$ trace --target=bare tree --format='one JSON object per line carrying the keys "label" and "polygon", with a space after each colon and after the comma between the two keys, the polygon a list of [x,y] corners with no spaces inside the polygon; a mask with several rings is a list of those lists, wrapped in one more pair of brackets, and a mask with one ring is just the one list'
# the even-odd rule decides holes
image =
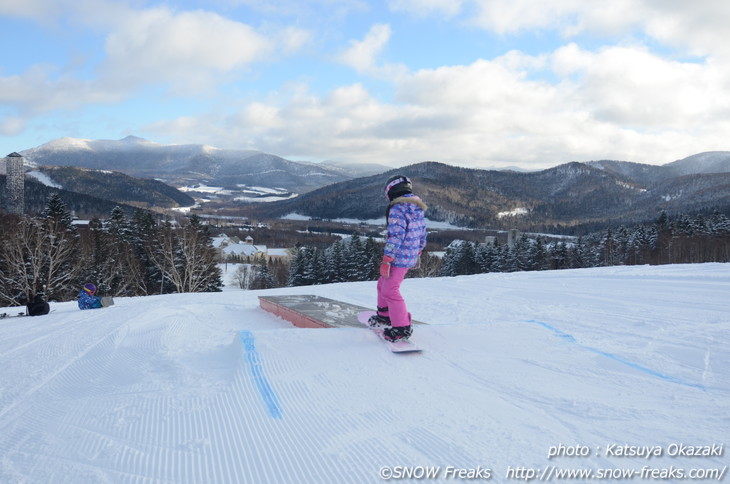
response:
{"label": "bare tree", "polygon": [[78,260],[79,246],[77,238],[61,220],[54,218],[42,219],[22,218],[16,225],[7,227],[8,231],[0,244],[0,254],[5,261],[3,276],[4,281],[2,298],[12,304],[17,304],[22,295],[45,293],[48,299],[65,300],[73,290],[80,265]]}
{"label": "bare tree", "polygon": [[442,264],[442,263],[440,258],[425,252],[421,254],[419,262],[410,272],[409,276],[419,278],[438,277]]}
{"label": "bare tree", "polygon": [[256,274],[255,266],[248,264],[240,264],[237,269],[234,275],[234,280],[241,289],[250,289],[252,285],[254,278]]}
{"label": "bare tree", "polygon": [[217,255],[204,228],[200,226],[195,218],[187,226],[176,229],[169,224],[159,229],[155,242],[149,249],[149,256],[154,265],[159,269],[165,279],[174,286],[176,292],[202,292],[220,289],[221,284],[220,271],[217,265]]}

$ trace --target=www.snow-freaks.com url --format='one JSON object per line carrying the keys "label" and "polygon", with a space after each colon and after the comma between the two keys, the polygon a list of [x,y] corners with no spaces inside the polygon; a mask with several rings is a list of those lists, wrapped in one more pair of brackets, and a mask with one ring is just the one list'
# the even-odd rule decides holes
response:
{"label": "www.snow-freaks.com url", "polygon": [[541,468],[517,467],[508,467],[505,476],[506,480],[517,480],[530,481],[535,480],[547,482],[555,480],[628,480],[636,479],[643,480],[703,480],[722,481],[727,473],[727,466],[720,468],[694,468],[688,469],[671,466],[664,468],[645,466],[638,468],[601,468],[597,469],[577,468],[562,468],[552,465]]}
{"label": "www.snow-freaks.com url", "polygon": [[[540,468],[508,466],[502,479],[529,482],[535,480],[544,482],[572,480],[580,481],[599,480],[674,480],[723,481],[727,473],[727,466],[720,468],[692,468],[688,469],[671,466],[664,468],[645,466],[638,468],[602,468],[597,469],[579,468],[564,468],[551,465]],[[449,466],[382,466],[379,471],[379,477],[383,480],[419,480],[444,479],[454,481],[460,480],[471,481],[489,481],[496,477],[492,469],[480,466],[468,469]]]}

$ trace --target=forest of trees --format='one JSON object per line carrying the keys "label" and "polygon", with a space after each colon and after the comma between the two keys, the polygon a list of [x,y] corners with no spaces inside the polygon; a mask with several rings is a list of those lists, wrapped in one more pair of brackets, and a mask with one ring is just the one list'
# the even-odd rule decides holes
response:
{"label": "forest of trees", "polygon": [[106,221],[92,220],[88,228],[77,228],[72,222],[72,216],[57,193],[49,197],[45,210],[36,217],[3,215],[0,220],[0,305],[19,305],[24,297],[41,293],[49,301],[65,301],[74,299],[85,282],[93,282],[98,288],[98,295],[125,296],[137,296],[178,292],[218,291],[223,287],[216,253],[206,226],[193,216],[184,226],[175,226],[168,222],[156,222],[150,212],[139,210],[131,217],[127,217],[121,207],[114,208]]}
{"label": "forest of trees", "polygon": [[[20,304],[24,297],[41,293],[49,301],[65,301],[74,299],[83,283],[92,282],[99,288],[99,295],[128,296],[190,292],[219,291],[223,286],[217,251],[213,247],[209,229],[195,215],[182,225],[156,220],[150,212],[139,210],[129,217],[120,207],[114,208],[106,220],[93,219],[88,228],[77,228],[72,222],[71,214],[58,195],[50,196],[42,213],[35,217],[0,215],[0,306]],[[730,220],[719,211],[709,216],[683,215],[670,219],[664,213],[654,223],[604,230],[578,238],[567,238],[556,242],[540,236],[520,236],[512,246],[461,241],[452,243],[441,258],[424,252],[419,265],[408,273],[408,277],[453,276],[492,272],[509,272],[622,265],[721,262],[730,262]],[[260,289],[356,281],[377,280],[383,244],[355,233],[352,237],[336,241],[328,246],[297,245],[290,263],[261,258],[239,266],[235,280],[242,289]]]}
{"label": "forest of trees", "polygon": [[[408,277],[454,276],[493,272],[509,272],[625,265],[717,262],[730,262],[730,219],[716,211],[711,217],[681,215],[671,220],[663,213],[654,224],[605,230],[567,241],[549,242],[543,237],[520,236],[513,246],[460,241],[451,244],[441,259],[424,253],[420,265],[408,273]],[[370,238],[364,240],[357,236],[338,242],[323,250],[312,247],[298,247],[290,267],[287,285],[294,286],[353,281],[377,280],[378,268],[382,255],[382,246]]]}
{"label": "forest of trees", "polygon": [[331,283],[373,280],[377,279],[379,263],[382,257],[382,248],[370,237],[363,240],[357,233],[351,237],[336,242],[324,250],[319,250],[313,247],[298,247],[291,263],[287,285],[296,286]]}
{"label": "forest of trees", "polygon": [[730,262],[730,219],[716,211],[711,217],[681,215],[671,220],[663,213],[654,224],[603,230],[570,241],[548,242],[542,237],[529,238],[523,234],[511,248],[506,245],[478,244],[471,242],[455,243],[446,251],[439,274],[443,276],[451,276],[493,272],[508,272],[627,265],[717,262]]}

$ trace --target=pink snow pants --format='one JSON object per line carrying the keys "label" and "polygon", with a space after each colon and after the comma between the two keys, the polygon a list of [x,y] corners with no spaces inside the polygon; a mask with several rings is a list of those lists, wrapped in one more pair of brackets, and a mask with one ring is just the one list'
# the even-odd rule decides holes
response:
{"label": "pink snow pants", "polygon": [[384,313],[379,312],[381,315],[390,317],[391,325],[395,327],[410,326],[410,316],[407,310],[406,303],[400,292],[400,288],[405,276],[409,269],[402,267],[390,267],[390,275],[388,278],[380,277],[377,283],[377,303],[378,307],[387,307],[388,311]]}

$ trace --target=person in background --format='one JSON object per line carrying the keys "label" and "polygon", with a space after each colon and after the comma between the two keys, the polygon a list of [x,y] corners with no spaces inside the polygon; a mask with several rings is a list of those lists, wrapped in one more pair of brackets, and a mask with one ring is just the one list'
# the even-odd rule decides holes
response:
{"label": "person in background", "polygon": [[100,308],[102,307],[101,298],[96,296],[95,297],[96,290],[96,286],[91,283],[86,283],[82,289],[79,294],[78,305],[81,310]]}
{"label": "person in background", "polygon": [[32,316],[44,315],[50,313],[50,307],[48,303],[44,300],[42,294],[31,295],[29,298],[26,306],[27,310],[27,315]]}

